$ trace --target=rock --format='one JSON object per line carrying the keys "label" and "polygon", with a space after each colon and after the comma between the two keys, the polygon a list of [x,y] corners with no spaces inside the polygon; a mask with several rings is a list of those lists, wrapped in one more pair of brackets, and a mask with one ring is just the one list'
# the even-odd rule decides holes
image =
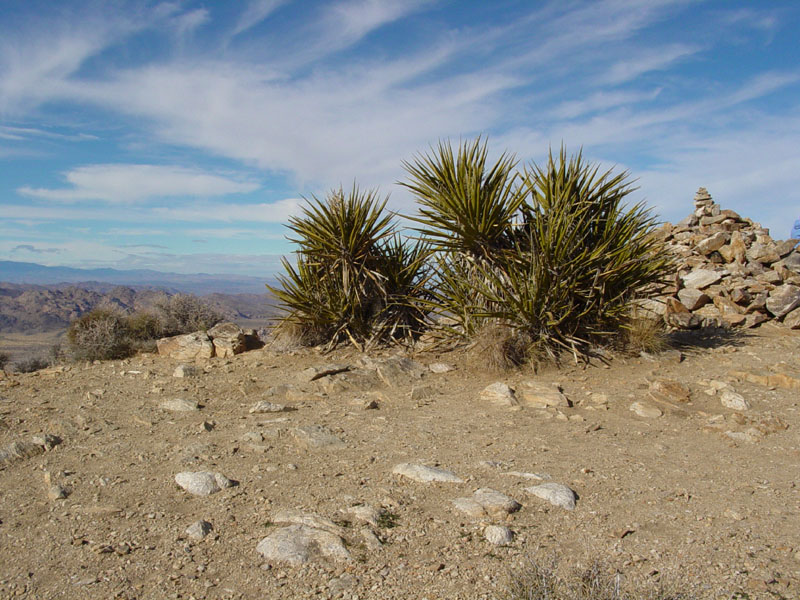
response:
{"label": "rock", "polygon": [[784,316],[783,323],[784,325],[792,329],[800,329],[800,308],[797,308]]}
{"label": "rock", "polygon": [[449,372],[454,370],[456,368],[451,365],[444,363],[433,363],[429,365],[429,370],[434,373],[440,374]]}
{"label": "rock", "polygon": [[667,298],[665,303],[664,320],[668,325],[681,329],[695,329],[700,326],[700,319],[689,311],[681,302],[674,298]]}
{"label": "rock", "polygon": [[256,548],[258,553],[271,563],[285,564],[293,567],[297,567],[316,559],[323,558],[338,561],[350,561],[350,555],[345,546],[341,537],[327,531],[303,525],[292,525],[285,527],[281,527],[260,541]]}
{"label": "rock", "polygon": [[650,382],[649,391],[656,399],[662,400],[675,401],[685,403],[691,399],[691,392],[687,386],[677,381],[664,378],[656,378]]}
{"label": "rock", "polygon": [[214,347],[208,335],[204,332],[193,333],[164,338],[157,340],[157,347],[159,355],[180,360],[189,360],[210,358],[214,356]]}
{"label": "rock", "polygon": [[247,337],[242,329],[234,323],[228,322],[224,322],[216,325],[207,332],[212,341],[217,357],[230,357],[243,352],[247,351]]}
{"label": "rock", "polygon": [[285,524],[301,525],[316,529],[323,530],[338,535],[342,534],[342,529],[331,520],[314,513],[305,513],[301,511],[293,509],[286,509],[275,512],[272,516],[273,523]]}
{"label": "rock", "polygon": [[164,410],[176,412],[185,412],[196,411],[199,409],[199,405],[197,401],[177,398],[179,399],[172,399],[162,402],[158,407]]}
{"label": "rock", "polygon": [[522,508],[520,504],[512,498],[495,490],[487,488],[481,488],[474,492],[472,499],[480,505],[486,512],[490,516],[496,518],[504,517],[509,514],[516,512]]}
{"label": "rock", "polygon": [[800,287],[787,284],[776,288],[770,292],[766,302],[767,311],[774,316],[779,318],[791,312],[800,305]]}
{"label": "rock", "polygon": [[415,380],[422,378],[427,369],[421,364],[406,357],[392,357],[375,363],[378,375],[383,382],[389,387],[395,388],[407,386]]}
{"label": "rock", "polygon": [[659,418],[663,413],[658,407],[639,401],[631,403],[630,410],[637,415],[644,418]]}
{"label": "rock", "polygon": [[204,472],[180,472],[175,477],[175,482],[186,491],[192,494],[200,496],[207,496],[218,492],[225,488],[232,487],[235,483],[220,473]]}
{"label": "rock", "polygon": [[182,364],[177,366],[173,373],[173,377],[180,378],[189,377],[193,377],[198,376],[202,371],[195,366],[191,365]]}
{"label": "rock", "polygon": [[513,541],[514,535],[512,531],[505,526],[489,525],[484,530],[484,538],[490,543],[497,546],[504,546],[509,544]]}
{"label": "rock", "polygon": [[301,374],[301,376],[311,382],[319,380],[323,378],[347,372],[351,370],[350,365],[342,364],[330,364],[321,366],[306,368]]}
{"label": "rock", "polygon": [[774,244],[765,244],[757,242],[752,244],[746,253],[746,257],[751,261],[763,264],[771,264],[779,260],[780,258],[774,247]]}
{"label": "rock", "polygon": [[429,385],[413,385],[410,394],[410,399],[413,401],[421,401],[429,399],[436,395],[436,390],[433,386]]}
{"label": "rock", "polygon": [[705,293],[695,288],[683,288],[678,293],[678,298],[683,306],[688,310],[691,311],[697,310],[706,304],[711,301],[710,297]]}
{"label": "rock", "polygon": [[414,481],[427,483],[432,482],[457,483],[463,483],[463,480],[451,472],[443,469],[417,464],[403,463],[395,466],[392,470],[393,474],[400,475],[410,479]]}
{"label": "rock", "polygon": [[186,536],[198,541],[204,539],[213,529],[212,524],[204,520],[198,520],[189,526],[185,531]]}
{"label": "rock", "polygon": [[302,447],[310,450],[315,449],[337,449],[345,447],[345,443],[324,426],[315,424],[296,428],[292,431],[292,435],[296,442]]}
{"label": "rock", "polygon": [[695,288],[701,290],[711,285],[716,283],[722,279],[722,273],[705,269],[698,269],[689,273],[682,278],[684,286],[688,288]]}
{"label": "rock", "polygon": [[537,382],[529,381],[524,383],[519,392],[521,403],[526,406],[538,408],[554,407],[561,408],[571,407],[571,403],[558,386],[544,384]]}
{"label": "rock", "polygon": [[533,487],[525,488],[525,491],[535,496],[548,501],[550,503],[568,510],[574,510],[576,503],[577,497],[574,491],[567,486],[558,483],[548,482]]}
{"label": "rock", "polygon": [[696,250],[703,255],[708,255],[718,250],[728,242],[730,235],[724,232],[719,232],[703,240],[696,244]]}
{"label": "rock", "polygon": [[49,485],[47,494],[49,500],[53,501],[67,498],[68,494],[67,489],[57,484]]}
{"label": "rock", "polygon": [[382,511],[368,505],[359,505],[345,508],[342,512],[355,519],[361,522],[377,527],[379,526],[379,521],[381,517]]}
{"label": "rock", "polygon": [[17,441],[10,444],[0,450],[0,465],[4,463],[9,463],[34,457],[43,454],[45,450],[44,446],[30,442]]}
{"label": "rock", "polygon": [[458,510],[466,514],[471,517],[478,519],[482,518],[486,516],[486,512],[480,504],[471,498],[457,498],[452,501],[453,506]]}
{"label": "rock", "polygon": [[744,397],[737,393],[730,390],[724,390],[721,392],[720,399],[722,405],[728,408],[741,411],[750,409],[750,405]]}
{"label": "rock", "polygon": [[290,411],[293,409],[282,404],[279,404],[266,401],[259,401],[249,409],[249,413],[254,414],[274,413]]}
{"label": "rock", "polygon": [[506,384],[502,382],[496,382],[483,389],[480,393],[480,398],[498,406],[517,406],[518,404],[514,390]]}

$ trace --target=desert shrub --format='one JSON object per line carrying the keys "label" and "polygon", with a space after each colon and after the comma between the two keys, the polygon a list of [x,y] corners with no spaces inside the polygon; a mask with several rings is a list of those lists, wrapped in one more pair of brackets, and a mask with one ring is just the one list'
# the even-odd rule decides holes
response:
{"label": "desert shrub", "polygon": [[640,203],[629,207],[623,201],[633,190],[626,173],[599,172],[598,167],[584,161],[581,154],[568,158],[563,149],[556,158],[551,153],[545,166],[532,165],[521,173],[514,173],[514,160],[504,155],[492,166],[487,166],[485,142],[463,143],[456,154],[446,145],[406,166],[411,182],[405,184],[417,197],[422,207],[416,219],[421,234],[436,247],[439,276],[434,280],[434,311],[457,323],[447,328],[450,334],[472,338],[489,325],[504,327],[503,346],[509,349],[508,362],[515,363],[543,356],[556,359],[562,351],[587,359],[594,345],[614,339],[628,323],[631,303],[652,290],[672,270],[670,261],[650,233],[655,221]]}
{"label": "desert shrub", "polygon": [[132,351],[131,338],[126,323],[125,315],[117,311],[105,309],[94,309],[73,321],[67,331],[66,337],[69,354],[76,360],[104,360],[122,358],[130,355]]}
{"label": "desert shrub", "polygon": [[355,184],[347,194],[341,189],[331,192],[324,201],[314,197],[303,207],[301,216],[290,218],[288,226],[293,235],[292,241],[299,245],[295,265],[283,259],[285,273],[277,277],[281,287],[268,287],[277,298],[284,313],[278,329],[304,344],[327,343],[329,348],[348,341],[361,348],[378,342],[401,339],[413,335],[421,328],[425,313],[419,302],[425,296],[427,244],[408,242],[395,234],[391,216],[384,211],[386,200],[379,199],[376,191],[361,192]]}
{"label": "desert shrub", "polygon": [[146,311],[136,311],[129,315],[125,320],[125,325],[130,335],[131,339],[138,341],[147,341],[163,337],[165,329],[164,324],[161,317],[154,312]]}
{"label": "desert shrub", "polygon": [[155,305],[157,316],[161,323],[162,331],[159,335],[169,336],[206,330],[223,320],[223,316],[218,311],[198,297],[191,294],[176,294],[158,301]]}
{"label": "desert shrub", "polygon": [[[620,576],[601,561],[596,561],[583,569],[574,568],[560,575],[555,559],[546,564],[535,559],[529,559],[527,564],[511,571],[505,597],[509,600],[694,600],[695,596],[686,591],[667,589],[666,585],[633,584],[624,586]],[[680,584],[676,583],[670,587],[681,588]]]}
{"label": "desert shrub", "polygon": [[50,366],[50,362],[46,359],[41,357],[35,357],[15,363],[15,370],[20,373],[29,373],[44,369]]}
{"label": "desert shrub", "polygon": [[0,370],[2,370],[9,361],[10,358],[8,354],[4,352],[0,352]]}

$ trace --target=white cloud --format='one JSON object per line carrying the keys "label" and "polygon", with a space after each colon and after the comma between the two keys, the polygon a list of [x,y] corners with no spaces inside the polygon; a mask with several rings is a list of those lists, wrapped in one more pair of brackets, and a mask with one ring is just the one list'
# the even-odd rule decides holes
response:
{"label": "white cloud", "polygon": [[128,164],[112,164],[110,165],[90,165],[74,169],[65,173],[65,178],[73,187],[58,189],[34,188],[25,186],[18,189],[19,193],[31,197],[61,201],[95,200],[112,203],[131,203],[160,197],[181,196],[193,196],[204,197],[253,192],[260,187],[257,183],[237,180],[224,176],[207,173],[196,169],[168,166]]}
{"label": "white cloud", "polygon": [[249,30],[265,20],[274,12],[287,3],[287,0],[250,0],[247,5],[246,9],[242,12],[234,29],[231,35],[235,36]]}
{"label": "white cloud", "polygon": [[617,62],[610,67],[605,74],[598,77],[599,83],[607,85],[616,85],[634,80],[647,72],[662,70],[672,65],[677,61],[700,51],[701,47],[681,44],[676,44],[666,47],[656,48],[643,52],[637,52],[635,57]]}

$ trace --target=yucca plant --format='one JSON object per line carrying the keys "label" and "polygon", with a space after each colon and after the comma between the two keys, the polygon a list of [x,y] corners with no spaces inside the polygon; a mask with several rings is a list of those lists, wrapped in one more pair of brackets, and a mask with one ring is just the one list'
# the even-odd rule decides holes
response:
{"label": "yucca plant", "polygon": [[299,245],[296,266],[283,259],[285,274],[278,277],[280,287],[268,286],[278,299],[285,313],[283,322],[291,325],[302,343],[313,344],[326,343],[329,349],[347,340],[360,348],[378,341],[395,340],[413,333],[423,316],[417,301],[424,293],[427,245],[420,243],[410,246],[395,234],[391,215],[385,212],[386,199],[381,200],[375,190],[363,192],[355,185],[347,194],[341,189],[331,192],[324,201],[314,197],[303,207],[301,216],[290,218],[288,226],[294,235],[289,239]]}
{"label": "yucca plant", "polygon": [[504,253],[502,268],[480,268],[484,283],[477,292],[488,300],[484,305],[491,308],[481,316],[507,325],[518,335],[531,339],[531,353],[556,356],[560,350],[567,349],[576,357],[587,357],[592,346],[616,336],[628,325],[633,301],[664,281],[674,265],[650,232],[656,222],[641,202],[628,207],[624,201],[634,189],[627,173],[600,172],[598,166],[585,162],[581,153],[568,158],[563,147],[557,158],[550,154],[544,167],[533,165],[525,171],[523,183],[527,196],[521,210],[524,216],[513,252]]}
{"label": "yucca plant", "polygon": [[447,333],[470,337],[486,322],[478,314],[492,308],[486,305],[487,297],[476,292],[478,287],[486,284],[485,270],[494,270],[504,254],[514,247],[514,223],[518,221],[525,196],[515,169],[516,159],[504,152],[494,163],[489,161],[487,143],[480,138],[470,142],[462,142],[455,151],[449,143],[442,142],[428,154],[418,156],[411,162],[403,162],[410,180],[402,184],[414,194],[420,206],[418,214],[409,218],[417,224],[417,231],[436,251],[436,274],[432,281],[431,312],[445,318],[439,321]]}

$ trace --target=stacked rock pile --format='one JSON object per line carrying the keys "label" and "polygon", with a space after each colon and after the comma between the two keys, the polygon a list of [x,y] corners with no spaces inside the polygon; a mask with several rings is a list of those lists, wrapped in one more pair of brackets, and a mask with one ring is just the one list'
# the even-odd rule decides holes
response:
{"label": "stacked rock pile", "polygon": [[799,240],[776,241],[770,237],[769,230],[731,210],[723,210],[714,201],[706,189],[701,187],[694,197],[694,212],[676,225],[667,223],[654,232],[676,256],[678,267],[675,284],[660,301],[651,303],[646,307],[661,313],[669,325],[679,328],[718,327],[755,327],[766,321],[778,321],[791,328],[800,328],[800,252],[795,248]]}

